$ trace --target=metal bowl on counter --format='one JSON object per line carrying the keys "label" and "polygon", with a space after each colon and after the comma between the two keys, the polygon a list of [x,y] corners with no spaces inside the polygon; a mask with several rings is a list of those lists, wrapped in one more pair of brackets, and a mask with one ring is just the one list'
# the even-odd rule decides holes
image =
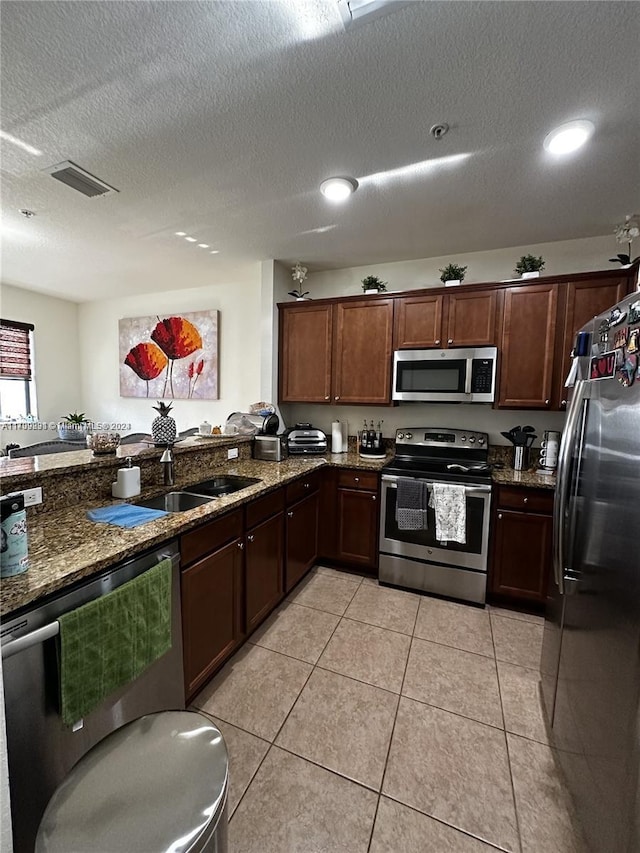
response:
{"label": "metal bowl on counter", "polygon": [[89,434],[86,438],[87,447],[92,450],[94,455],[102,455],[115,454],[116,450],[120,443],[120,434],[113,432],[96,431]]}

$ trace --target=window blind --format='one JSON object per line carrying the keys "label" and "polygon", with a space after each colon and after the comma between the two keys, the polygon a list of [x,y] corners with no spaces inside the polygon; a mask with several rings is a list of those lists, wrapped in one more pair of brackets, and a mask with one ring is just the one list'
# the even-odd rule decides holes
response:
{"label": "window blind", "polygon": [[32,378],[30,343],[30,332],[34,331],[34,326],[30,324],[0,319],[0,378],[7,379],[17,379],[28,380]]}

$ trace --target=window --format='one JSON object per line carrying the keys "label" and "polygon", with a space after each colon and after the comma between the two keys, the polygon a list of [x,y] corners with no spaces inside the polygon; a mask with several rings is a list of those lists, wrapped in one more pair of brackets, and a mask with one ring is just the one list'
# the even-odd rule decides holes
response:
{"label": "window", "polygon": [[0,420],[20,421],[37,417],[35,386],[32,367],[33,339],[34,325],[2,319],[0,323]]}

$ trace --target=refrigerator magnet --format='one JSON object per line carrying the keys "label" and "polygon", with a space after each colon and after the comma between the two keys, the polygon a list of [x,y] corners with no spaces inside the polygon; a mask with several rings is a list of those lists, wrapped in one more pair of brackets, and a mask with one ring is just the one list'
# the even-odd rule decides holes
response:
{"label": "refrigerator magnet", "polygon": [[625,387],[629,387],[634,384],[638,363],[638,357],[634,354],[628,354],[625,359],[622,367],[616,371],[616,376],[619,382]]}
{"label": "refrigerator magnet", "polygon": [[614,378],[616,367],[616,351],[611,351],[591,358],[590,365],[590,379],[595,380]]}
{"label": "refrigerator magnet", "polygon": [[628,317],[629,324],[640,323],[640,300],[638,300],[631,304],[629,308]]}
{"label": "refrigerator magnet", "polygon": [[637,353],[640,345],[640,329],[635,329],[630,331],[628,340],[627,345],[627,353]]}
{"label": "refrigerator magnet", "polygon": [[626,316],[626,312],[622,312],[620,308],[616,307],[611,312],[609,319],[609,326],[614,326],[620,324],[624,320]]}
{"label": "refrigerator magnet", "polygon": [[602,320],[598,328],[598,335],[599,347],[600,353],[604,353],[608,349],[609,331],[609,320]]}
{"label": "refrigerator magnet", "polygon": [[626,346],[628,340],[629,330],[628,326],[624,326],[626,327],[622,327],[615,332],[614,341],[614,348],[618,349]]}

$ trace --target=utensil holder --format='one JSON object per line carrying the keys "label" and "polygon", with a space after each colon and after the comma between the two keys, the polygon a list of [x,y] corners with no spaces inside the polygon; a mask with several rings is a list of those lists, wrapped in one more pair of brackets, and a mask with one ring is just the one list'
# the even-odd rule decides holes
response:
{"label": "utensil holder", "polygon": [[530,448],[525,446],[518,446],[513,447],[513,469],[517,471],[525,470],[529,467],[530,457]]}

